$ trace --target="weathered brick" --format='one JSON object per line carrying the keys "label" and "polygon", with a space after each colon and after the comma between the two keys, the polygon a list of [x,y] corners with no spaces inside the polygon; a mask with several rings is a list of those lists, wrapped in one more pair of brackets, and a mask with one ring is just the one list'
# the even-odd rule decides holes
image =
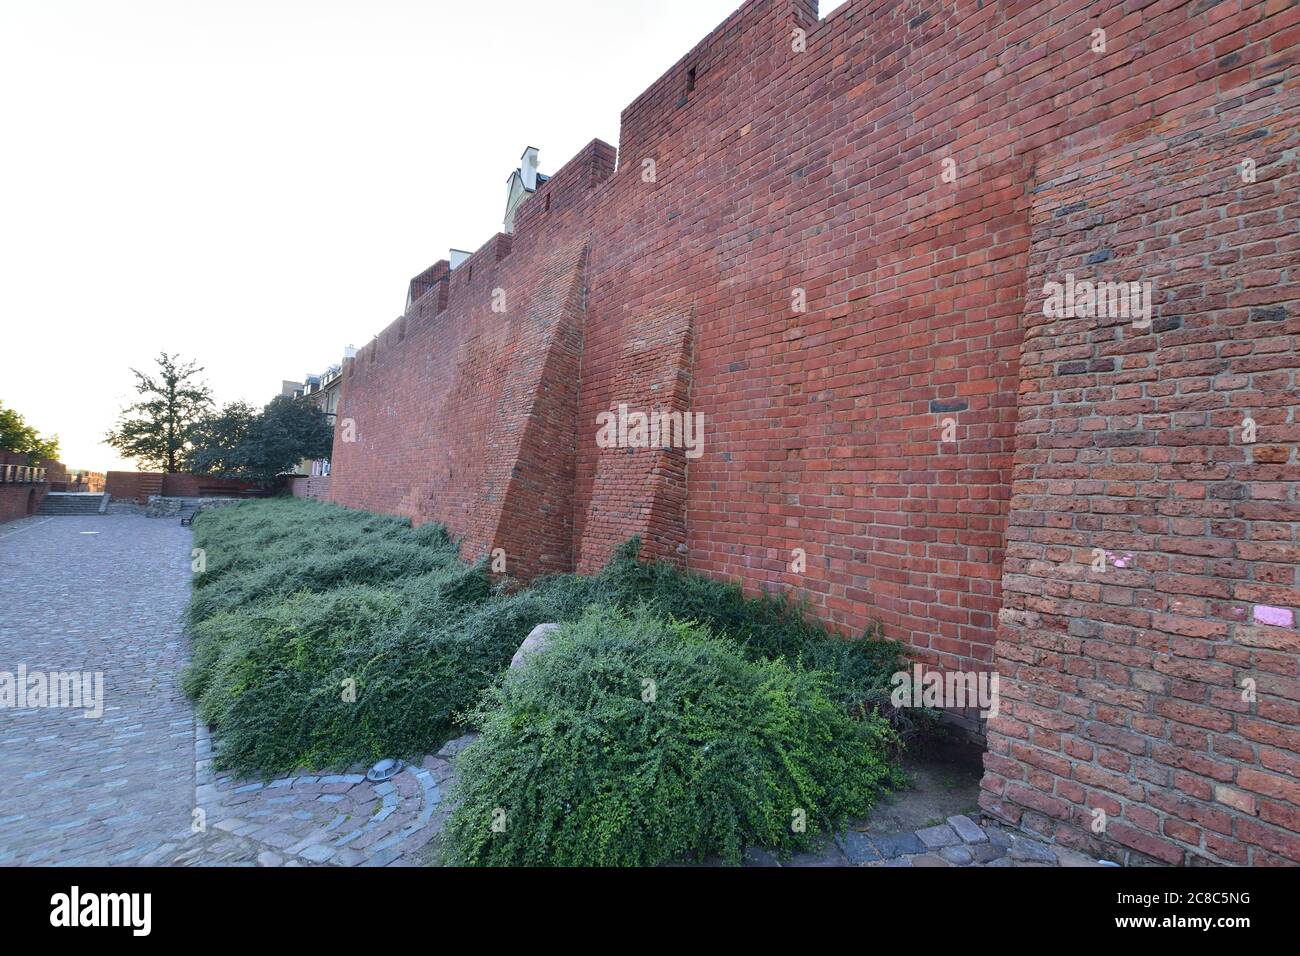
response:
{"label": "weathered brick", "polygon": [[1219,785],[1214,788],[1215,800],[1247,814],[1254,815],[1257,811],[1257,802],[1253,796],[1224,785]]}

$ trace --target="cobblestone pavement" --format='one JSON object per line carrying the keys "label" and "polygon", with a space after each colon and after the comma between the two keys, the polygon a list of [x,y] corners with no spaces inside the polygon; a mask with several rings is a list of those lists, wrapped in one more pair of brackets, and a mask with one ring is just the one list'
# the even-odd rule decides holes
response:
{"label": "cobblestone pavement", "polygon": [[101,718],[87,718],[83,710],[44,707],[0,708],[0,865],[409,865],[427,860],[427,845],[449,814],[442,795],[458,740],[383,784],[368,783],[361,767],[342,774],[304,775],[272,781],[242,781],[212,774],[208,728],[198,725],[178,683],[189,652],[181,621],[189,593],[191,536],[177,521],[118,511],[107,515],[24,519],[0,527],[0,672],[102,672],[104,708]]}
{"label": "cobblestone pavement", "polygon": [[103,672],[103,715],[97,719],[71,708],[35,707],[0,709],[0,864],[129,864],[139,861],[189,821],[193,803],[193,719],[177,682],[188,651],[178,621],[188,595],[190,534],[178,525],[131,517],[97,515],[25,519],[0,526],[0,672]]}
{"label": "cobblestone pavement", "polygon": [[407,765],[389,781],[374,783],[366,779],[366,767],[352,767],[341,773],[303,773],[270,780],[241,780],[212,771],[212,743],[205,727],[196,727],[195,805],[202,809],[206,829],[233,836],[236,840],[198,840],[207,849],[196,852],[193,840],[172,849],[170,862],[182,865],[255,862],[260,865],[410,866],[429,862],[436,848],[427,846],[441,829],[451,810],[443,795],[452,775],[451,759],[472,737],[452,741],[417,765]]}

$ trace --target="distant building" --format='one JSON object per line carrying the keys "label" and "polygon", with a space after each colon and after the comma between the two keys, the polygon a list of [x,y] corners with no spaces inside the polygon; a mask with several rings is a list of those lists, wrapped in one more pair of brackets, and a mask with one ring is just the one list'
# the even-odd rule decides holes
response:
{"label": "distant building", "polygon": [[[331,366],[319,375],[307,375],[302,383],[283,380],[281,395],[288,397],[306,397],[325,413],[332,427],[336,419],[339,405],[342,362]],[[328,458],[312,460],[303,460],[290,474],[315,477],[329,476],[331,463]],[[349,345],[344,354],[345,359],[355,357],[355,349]]]}
{"label": "distant building", "polygon": [[[513,235],[515,213],[519,205],[535,192],[538,187],[548,181],[549,177],[538,173],[538,149],[530,146],[522,154],[520,167],[513,171],[508,180],[507,204],[503,224],[503,232]],[[459,264],[454,258],[451,264],[453,269]]]}

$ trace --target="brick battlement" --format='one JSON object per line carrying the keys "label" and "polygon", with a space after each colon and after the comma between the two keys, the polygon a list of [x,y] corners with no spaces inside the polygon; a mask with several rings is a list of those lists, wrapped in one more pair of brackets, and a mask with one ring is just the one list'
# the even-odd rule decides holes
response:
{"label": "brick battlement", "polygon": [[[1300,216],[1300,7],[1289,0],[1034,2],[851,0],[821,22],[805,0],[749,0],[624,110],[617,170],[613,146],[594,141],[517,209],[514,237],[495,236],[454,271],[442,261],[411,282],[412,306],[346,365],[330,492],[336,502],[447,523],[471,559],[502,549],[511,575],[598,568],[628,536],[641,535],[650,553],[756,589],[797,592],[840,631],[857,632],[872,622],[938,668],[1000,672],[1002,711],[987,724],[986,812],[1093,854],[1177,863],[1300,863],[1300,631],[1286,624],[1300,603],[1297,563],[1297,220]],[[620,406],[704,414],[703,455],[688,459],[682,449],[600,447],[597,416]],[[1150,284],[1150,317],[1045,314],[1045,289],[1076,281]],[[1246,416],[1258,426],[1257,442],[1242,442]]]}

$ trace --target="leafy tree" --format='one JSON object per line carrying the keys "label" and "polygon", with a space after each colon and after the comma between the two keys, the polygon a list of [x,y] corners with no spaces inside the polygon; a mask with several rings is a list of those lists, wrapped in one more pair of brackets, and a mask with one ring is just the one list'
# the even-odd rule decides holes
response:
{"label": "leafy tree", "polygon": [[177,357],[163,352],[157,358],[158,371],[156,377],[131,369],[136,378],[136,391],[142,398],[123,410],[116,428],[106,436],[106,442],[127,457],[134,458],[141,468],[160,468],[169,473],[177,472],[188,446],[192,427],[210,407],[212,402],[209,387],[197,378],[203,369],[192,362],[180,363]]}
{"label": "leafy tree", "polygon": [[191,430],[193,444],[186,456],[187,466],[198,473],[249,479],[264,485],[272,485],[277,476],[290,470],[303,460],[328,457],[332,449],[333,430],[327,415],[310,399],[278,396],[258,414],[244,403],[229,404],[219,414],[204,416]]}
{"label": "leafy tree", "polygon": [[262,413],[251,425],[240,453],[247,476],[265,485],[272,484],[277,476],[290,470],[303,460],[329,457],[332,451],[333,429],[328,417],[311,399],[303,397],[276,396],[264,409]]}
{"label": "leafy tree", "polygon": [[34,428],[27,424],[22,415],[0,404],[0,450],[27,454],[29,464],[35,466],[45,459],[57,459],[59,452],[59,441],[56,435],[43,439]]}
{"label": "leafy tree", "polygon": [[48,439],[38,438],[29,452],[29,464],[36,465],[47,459],[58,459],[60,447],[58,436],[52,436]]}
{"label": "leafy tree", "polygon": [[196,421],[190,431],[190,445],[184,457],[185,468],[192,473],[226,477],[245,477],[243,454],[250,429],[259,417],[259,413],[244,401],[227,404],[220,412],[209,412]]}

